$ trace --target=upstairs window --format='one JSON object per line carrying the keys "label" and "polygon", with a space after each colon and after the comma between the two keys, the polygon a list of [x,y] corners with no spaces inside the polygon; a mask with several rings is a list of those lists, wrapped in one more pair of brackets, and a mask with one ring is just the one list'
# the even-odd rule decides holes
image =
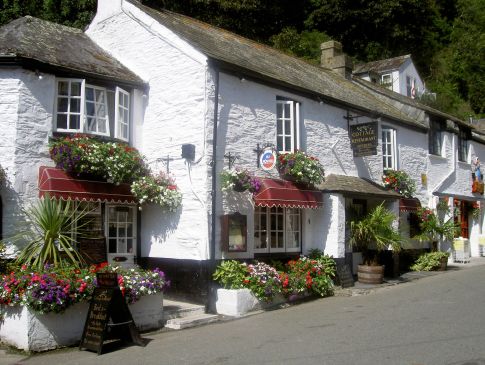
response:
{"label": "upstairs window", "polygon": [[388,169],[397,170],[397,151],[396,134],[396,130],[392,128],[384,127],[382,129],[382,147],[383,165],[383,169],[386,170]]}
{"label": "upstairs window", "polygon": [[416,81],[415,78],[408,76],[406,76],[406,88],[407,96],[412,98],[414,99],[416,95],[416,84],[415,86]]}
{"label": "upstairs window", "polygon": [[384,74],[382,75],[381,76],[381,85],[386,88],[390,90],[394,89],[393,88],[393,85],[392,74]]}
{"label": "upstairs window", "polygon": [[299,140],[300,130],[299,121],[300,104],[295,101],[281,98],[277,98],[277,144],[277,151],[281,153],[292,152],[300,148]]}
{"label": "upstairs window", "polygon": [[[117,87],[114,91],[115,94],[113,98],[113,92],[103,87],[87,84],[85,80],[81,79],[57,79],[55,115],[55,130],[59,132],[84,133],[115,137],[123,140],[128,141],[129,137],[130,113],[130,94],[126,91]],[[109,123],[114,120],[113,126]]]}
{"label": "upstairs window", "polygon": [[436,120],[431,119],[430,121],[429,138],[429,153],[435,155],[441,156],[442,144],[442,123]]}
{"label": "upstairs window", "polygon": [[461,128],[459,129],[458,138],[458,157],[459,161],[463,162],[467,162],[468,160],[468,143],[470,131],[466,129]]}

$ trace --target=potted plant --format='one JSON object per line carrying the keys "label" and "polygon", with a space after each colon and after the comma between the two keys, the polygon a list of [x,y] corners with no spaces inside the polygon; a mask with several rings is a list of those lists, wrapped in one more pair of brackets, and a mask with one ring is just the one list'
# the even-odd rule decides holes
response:
{"label": "potted plant", "polygon": [[324,178],[324,170],[318,159],[308,155],[302,151],[297,151],[292,153],[280,154],[277,160],[277,168],[281,176],[285,179],[289,180],[309,186],[317,185],[323,182]]}
{"label": "potted plant", "polygon": [[449,255],[449,252],[434,251],[436,252],[431,252],[423,254],[424,255],[419,256],[414,265],[409,268],[414,271],[445,271],[447,268],[447,263]]}
{"label": "potted plant", "polygon": [[398,252],[401,248],[402,238],[399,232],[393,225],[396,216],[390,211],[384,207],[383,203],[377,206],[362,219],[358,221],[352,221],[350,224],[350,241],[351,245],[362,250],[364,262],[362,265],[358,265],[358,281],[362,283],[377,284],[383,282],[384,270],[384,266],[378,264],[377,253],[391,247],[393,251]]}

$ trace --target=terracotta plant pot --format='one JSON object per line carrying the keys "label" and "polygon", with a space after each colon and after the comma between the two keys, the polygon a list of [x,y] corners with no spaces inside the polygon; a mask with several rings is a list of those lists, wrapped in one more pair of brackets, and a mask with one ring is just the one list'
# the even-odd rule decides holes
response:
{"label": "terracotta plant pot", "polygon": [[380,284],[383,282],[384,272],[384,265],[378,266],[358,265],[358,279],[359,283],[368,284]]}

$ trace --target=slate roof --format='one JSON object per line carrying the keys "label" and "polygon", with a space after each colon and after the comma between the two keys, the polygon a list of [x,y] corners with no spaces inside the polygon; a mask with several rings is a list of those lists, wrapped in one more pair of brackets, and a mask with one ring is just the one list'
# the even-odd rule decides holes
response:
{"label": "slate roof", "polygon": [[374,61],[355,65],[353,72],[354,74],[358,74],[372,72],[382,73],[383,72],[399,69],[403,63],[412,58],[410,54],[392,58]]}
{"label": "slate roof", "polygon": [[100,47],[85,34],[81,30],[61,25],[29,16],[25,16],[9,23],[0,28],[0,62],[25,62],[52,67],[79,75],[87,75],[97,78],[119,81],[136,85],[143,85],[144,81]]}
{"label": "slate roof", "polygon": [[216,61],[221,67],[226,66],[234,71],[246,72],[245,76],[252,76],[298,91],[313,95],[338,105],[342,105],[373,114],[377,113],[410,125],[423,128],[424,126],[401,112],[390,103],[386,103],[380,100],[370,92],[363,89],[328,69],[316,66],[275,49],[183,15],[164,10],[158,11],[143,5],[135,0],[126,0],[172,31],[210,59]]}
{"label": "slate roof", "polygon": [[348,195],[362,195],[388,199],[399,199],[403,196],[393,191],[387,190],[382,186],[370,180],[354,176],[331,174],[325,177],[325,181],[316,188],[324,192],[341,193]]}
{"label": "slate roof", "polygon": [[403,104],[412,106],[419,109],[423,110],[430,114],[449,120],[453,121],[460,125],[468,127],[472,129],[476,128],[469,123],[449,114],[445,113],[433,108],[423,104],[418,101],[409,97],[393,91],[386,88],[380,85],[360,78],[357,76],[353,77],[353,81],[357,84],[369,89],[388,98],[396,100]]}

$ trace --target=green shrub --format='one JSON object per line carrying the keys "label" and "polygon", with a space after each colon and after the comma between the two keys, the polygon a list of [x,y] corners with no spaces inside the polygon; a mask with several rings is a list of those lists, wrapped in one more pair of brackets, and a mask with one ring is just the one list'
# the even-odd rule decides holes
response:
{"label": "green shrub", "polygon": [[422,255],[416,260],[415,264],[410,267],[412,271],[433,271],[438,270],[441,266],[441,260],[445,258],[448,259],[450,253],[446,252],[437,251],[433,252],[426,253]]}

